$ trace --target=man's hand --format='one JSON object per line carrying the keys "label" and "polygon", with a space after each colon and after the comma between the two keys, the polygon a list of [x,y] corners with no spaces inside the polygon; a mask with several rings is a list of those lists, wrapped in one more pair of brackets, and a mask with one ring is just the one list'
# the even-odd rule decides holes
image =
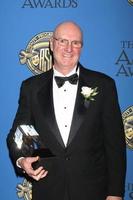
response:
{"label": "man's hand", "polygon": [[109,196],[105,199],[108,200],[122,200],[122,197],[113,196]]}
{"label": "man's hand", "polygon": [[24,171],[24,172],[28,174],[28,176],[29,176],[38,181],[43,178],[48,174],[48,171],[46,170],[41,166],[35,170],[33,169],[32,164],[37,161],[38,161],[39,157],[38,156],[36,157],[31,157],[21,158],[18,162],[18,163]]}

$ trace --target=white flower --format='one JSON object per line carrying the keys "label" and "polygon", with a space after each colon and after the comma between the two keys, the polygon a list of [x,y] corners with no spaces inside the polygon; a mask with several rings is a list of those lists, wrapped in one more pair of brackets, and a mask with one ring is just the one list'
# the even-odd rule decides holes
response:
{"label": "white flower", "polygon": [[81,94],[84,96],[85,100],[90,100],[94,101],[94,99],[95,101],[94,96],[98,94],[97,89],[97,87],[93,89],[89,87],[85,86],[84,86],[80,89],[82,89]]}

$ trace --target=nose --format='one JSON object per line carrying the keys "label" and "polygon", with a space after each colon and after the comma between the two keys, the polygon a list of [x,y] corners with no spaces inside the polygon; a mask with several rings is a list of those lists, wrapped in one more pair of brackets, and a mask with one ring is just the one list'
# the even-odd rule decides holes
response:
{"label": "nose", "polygon": [[65,50],[68,52],[71,52],[73,48],[72,45],[72,43],[70,41],[66,46]]}

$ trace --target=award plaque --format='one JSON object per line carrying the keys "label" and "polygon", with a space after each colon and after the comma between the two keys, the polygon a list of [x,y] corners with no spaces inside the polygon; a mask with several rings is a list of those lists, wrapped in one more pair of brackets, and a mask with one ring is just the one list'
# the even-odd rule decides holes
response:
{"label": "award plaque", "polygon": [[51,157],[55,156],[50,150],[49,148],[45,148],[45,147],[42,142],[39,135],[35,129],[32,125],[19,125],[16,130],[14,140],[16,144],[18,149],[19,149],[24,157],[40,156],[38,157],[42,158]]}

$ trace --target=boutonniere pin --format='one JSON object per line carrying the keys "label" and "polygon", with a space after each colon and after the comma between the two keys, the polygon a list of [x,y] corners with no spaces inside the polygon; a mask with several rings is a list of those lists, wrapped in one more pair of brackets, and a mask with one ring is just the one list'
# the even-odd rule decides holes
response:
{"label": "boutonniere pin", "polygon": [[87,101],[93,101],[96,99],[94,97],[98,94],[98,90],[97,92],[98,87],[93,88],[85,86],[84,86],[80,89],[82,90],[81,93],[83,96],[86,102]]}

